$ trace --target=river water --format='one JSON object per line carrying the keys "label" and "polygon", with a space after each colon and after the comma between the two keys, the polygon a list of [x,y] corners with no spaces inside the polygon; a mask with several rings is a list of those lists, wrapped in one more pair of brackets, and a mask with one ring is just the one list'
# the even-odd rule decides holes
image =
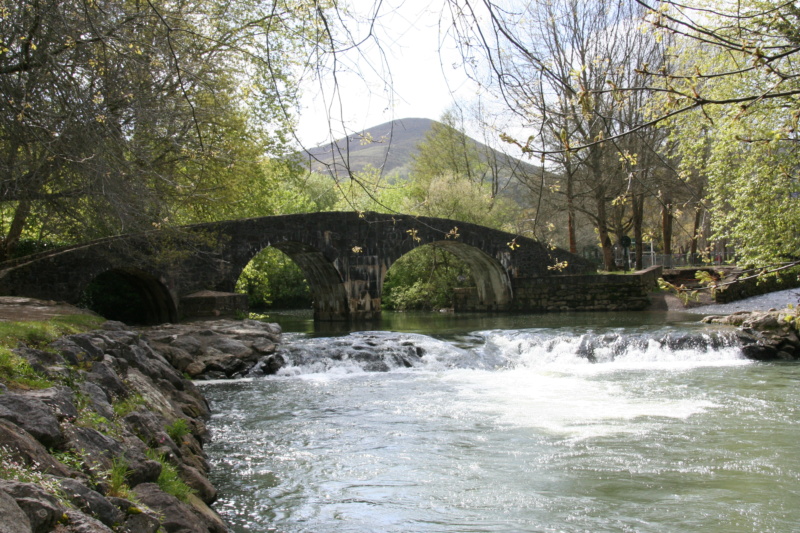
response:
{"label": "river water", "polygon": [[756,363],[743,359],[732,329],[699,325],[696,315],[657,313],[632,314],[570,314],[507,317],[388,315],[380,332],[314,332],[307,319],[284,317],[286,358],[292,362],[278,376],[201,384],[212,405],[212,441],[206,446],[212,465],[212,479],[222,495],[215,506],[234,532],[268,532],[788,532],[800,529],[800,364]]}

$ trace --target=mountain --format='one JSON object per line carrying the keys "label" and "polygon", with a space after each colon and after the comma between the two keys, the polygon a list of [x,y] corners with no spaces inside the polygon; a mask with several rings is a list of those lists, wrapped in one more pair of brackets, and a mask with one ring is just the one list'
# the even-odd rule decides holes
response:
{"label": "mountain", "polygon": [[[421,118],[405,118],[378,125],[343,139],[308,150],[303,155],[310,169],[316,172],[327,173],[334,169],[338,176],[347,176],[346,160],[352,172],[358,172],[368,165],[381,170],[383,174],[401,179],[407,179],[413,162],[413,157],[418,151],[417,146],[424,141],[427,133],[437,122],[429,119]],[[524,175],[535,176],[540,174],[540,168],[493,149],[473,139],[469,139],[497,172],[501,183],[514,189],[519,182],[510,178]]]}
{"label": "mountain", "polygon": [[352,172],[358,172],[368,165],[381,170],[386,174],[396,173],[403,178],[407,177],[413,154],[417,154],[417,145],[424,140],[426,134],[435,122],[429,119],[419,118],[405,118],[378,125],[343,139],[311,149],[304,154],[312,171],[327,173],[331,164],[339,176],[347,176],[347,171],[345,162],[349,161],[349,166]]}

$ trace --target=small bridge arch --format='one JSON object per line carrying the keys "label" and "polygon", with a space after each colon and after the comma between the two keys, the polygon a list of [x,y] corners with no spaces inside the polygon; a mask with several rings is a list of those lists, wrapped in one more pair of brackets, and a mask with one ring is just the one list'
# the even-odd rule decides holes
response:
{"label": "small bridge arch", "polygon": [[[110,318],[119,318],[123,320],[132,312],[136,314],[135,320],[129,321],[150,325],[178,321],[178,311],[170,292],[160,280],[148,272],[135,268],[114,268],[101,272],[81,288],[80,293],[83,298],[91,289],[102,290],[105,284],[123,284],[126,292],[132,293],[131,301],[121,302],[108,302],[109,305],[119,306],[119,309],[110,309],[104,315]],[[96,309],[102,313],[106,309]]]}
{"label": "small bridge arch", "polygon": [[534,240],[473,224],[438,218],[351,212],[325,212],[244,219],[183,227],[178,233],[153,232],[112,238],[0,264],[0,293],[75,302],[84,284],[105,271],[123,272],[148,293],[153,305],[153,316],[172,321],[181,315],[180,298],[204,290],[232,292],[243,269],[263,248],[272,246],[289,256],[303,271],[314,295],[315,319],[328,321],[371,319],[380,316],[382,287],[386,272],[397,259],[419,246],[434,244],[456,255],[471,267],[482,309],[501,311],[511,309],[513,302],[512,279],[519,277],[542,277],[554,274],[548,267],[563,261],[568,265],[562,273],[583,273],[594,270],[588,262],[563,250],[550,248]]}

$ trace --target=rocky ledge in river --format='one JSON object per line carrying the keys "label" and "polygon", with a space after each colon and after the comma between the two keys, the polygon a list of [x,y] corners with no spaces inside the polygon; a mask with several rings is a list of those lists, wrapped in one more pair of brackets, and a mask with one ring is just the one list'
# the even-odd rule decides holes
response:
{"label": "rocky ledge in river", "polygon": [[771,309],[768,311],[742,311],[729,315],[714,315],[703,318],[702,322],[737,326],[739,330],[738,336],[743,346],[742,350],[747,358],[763,361],[791,361],[800,360],[800,336],[798,332],[800,328],[800,309],[794,308],[789,308],[782,310]]}
{"label": "rocky ledge in river", "polygon": [[0,383],[0,533],[98,533],[109,532],[150,533],[227,532],[227,526],[209,506],[218,494],[207,478],[209,467],[202,446],[208,435],[205,422],[210,414],[208,404],[188,377],[235,377],[261,362],[267,366],[281,335],[278,326],[252,321],[218,321],[192,325],[165,326],[136,330],[117,322],[106,322],[99,330],[62,337],[42,350],[21,346],[14,351],[55,386],[39,390],[11,389]]}
{"label": "rocky ledge in river", "polygon": [[222,319],[184,324],[168,324],[142,329],[143,336],[148,339],[153,347],[166,357],[172,366],[192,379],[202,380],[239,378],[248,375],[275,374],[284,364],[284,359],[275,351],[281,340],[281,329],[277,324],[251,320],[227,320]]}

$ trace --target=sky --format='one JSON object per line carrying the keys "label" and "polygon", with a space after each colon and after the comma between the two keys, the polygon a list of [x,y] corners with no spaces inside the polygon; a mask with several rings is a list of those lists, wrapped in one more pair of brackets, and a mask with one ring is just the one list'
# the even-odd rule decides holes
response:
{"label": "sky", "polygon": [[[349,133],[356,132],[394,119],[411,118],[426,118],[438,120],[442,114],[453,106],[454,98],[463,103],[475,98],[475,88],[457,64],[461,58],[449,42],[447,47],[440,43],[439,17],[443,2],[432,2],[428,0],[385,0],[381,9],[382,14],[376,27],[381,39],[385,66],[381,66],[377,45],[369,45],[362,50],[366,58],[351,54],[345,58],[351,74],[340,74],[338,80],[341,88],[342,105],[330,105],[333,77],[323,80],[322,88],[309,83],[303,87],[304,93],[299,121],[298,136],[303,145],[309,147],[325,143]],[[374,4],[372,0],[353,0],[356,7]],[[391,79],[392,91],[386,87],[386,79]]]}

